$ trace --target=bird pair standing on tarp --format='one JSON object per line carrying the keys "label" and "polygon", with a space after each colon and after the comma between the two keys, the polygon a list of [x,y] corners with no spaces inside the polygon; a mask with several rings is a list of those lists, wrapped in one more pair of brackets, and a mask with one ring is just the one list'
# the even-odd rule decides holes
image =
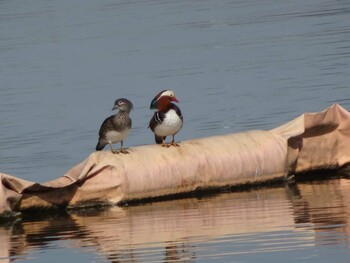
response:
{"label": "bird pair standing on tarp", "polygon": [[[150,104],[150,109],[156,109],[154,114],[149,123],[149,128],[154,132],[156,143],[160,144],[164,147],[179,146],[179,144],[175,142],[175,136],[182,127],[183,125],[183,117],[180,108],[172,102],[178,102],[174,91],[168,90],[164,90],[157,94]],[[119,109],[118,113],[107,118],[103,122],[99,131],[99,138],[96,149],[98,151],[102,150],[108,143],[112,153],[129,153],[123,147],[123,142],[127,137],[132,126],[132,121],[129,115],[133,106],[132,102],[124,98],[120,98],[115,101],[115,104],[112,110]],[[121,146],[119,151],[113,149],[112,144],[116,143],[120,142]],[[172,141],[168,145],[165,141],[167,136],[172,136]]]}

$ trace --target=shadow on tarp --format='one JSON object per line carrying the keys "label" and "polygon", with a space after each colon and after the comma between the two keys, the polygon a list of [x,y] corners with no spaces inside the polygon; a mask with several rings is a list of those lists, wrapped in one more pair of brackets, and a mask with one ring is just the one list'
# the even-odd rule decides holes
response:
{"label": "shadow on tarp", "polygon": [[307,172],[323,170],[337,170],[347,166],[350,162],[350,113],[337,103],[324,111],[316,113],[306,113],[280,127],[267,131],[258,130],[191,140],[181,142],[181,147],[164,148],[157,145],[149,145],[130,148],[130,155],[115,155],[107,151],[93,153],[84,161],[74,167],[63,176],[55,180],[41,184],[24,180],[13,176],[0,173],[0,213],[6,215],[18,212],[57,208],[75,208],[85,206],[119,205],[164,199],[175,198],[188,194],[202,194],[230,189],[245,189],[287,180],[289,175],[301,175]]}

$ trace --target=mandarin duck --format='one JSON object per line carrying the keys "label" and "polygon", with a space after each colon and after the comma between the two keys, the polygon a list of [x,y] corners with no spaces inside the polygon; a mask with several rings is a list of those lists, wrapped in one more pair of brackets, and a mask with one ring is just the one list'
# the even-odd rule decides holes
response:
{"label": "mandarin duck", "polygon": [[[155,96],[150,105],[150,109],[155,109],[157,110],[154,114],[149,123],[149,128],[154,132],[155,136],[155,140],[157,144],[162,144],[163,147],[178,146],[180,145],[175,142],[175,136],[183,126],[183,117],[180,108],[171,102],[178,102],[174,91],[168,90],[163,90]],[[166,137],[172,135],[172,140],[170,144],[166,144],[165,141]]]}
{"label": "mandarin duck", "polygon": [[[111,109],[114,110],[119,109],[118,113],[109,117],[105,119],[100,128],[99,133],[99,138],[98,142],[96,146],[96,151],[100,151],[104,148],[106,144],[109,144],[112,153],[125,153],[123,154],[129,153],[123,149],[123,142],[127,137],[132,126],[132,121],[129,115],[130,112],[133,107],[133,105],[129,100],[124,98],[121,98],[116,100],[113,108]],[[113,143],[117,143],[120,142],[121,146],[119,151],[113,149],[112,146]]]}

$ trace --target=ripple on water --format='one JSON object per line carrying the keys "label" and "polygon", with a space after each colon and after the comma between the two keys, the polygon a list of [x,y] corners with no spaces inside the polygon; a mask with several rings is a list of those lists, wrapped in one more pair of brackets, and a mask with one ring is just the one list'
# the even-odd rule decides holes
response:
{"label": "ripple on water", "polygon": [[[79,1],[34,1],[30,5],[15,1],[0,1],[0,69],[1,73],[0,100],[1,129],[0,136],[0,170],[32,181],[46,181],[58,177],[93,151],[99,126],[104,118],[109,115],[113,100],[122,96],[130,97],[136,106],[132,114],[135,129],[128,139],[127,146],[154,143],[153,136],[146,127],[153,112],[149,110],[149,102],[160,89],[171,88],[177,92],[186,123],[178,136],[179,140],[254,129],[270,129],[280,125],[305,112],[319,111],[336,102],[350,109],[349,68],[349,1],[310,0],[284,1],[179,1]],[[39,213],[47,217],[25,219],[5,229],[0,228],[1,250],[8,259],[38,262],[58,261],[185,262],[271,262],[271,257],[276,261],[347,262],[349,257],[349,194],[348,179],[327,182],[299,184],[286,187],[240,193],[226,193],[213,196],[86,212],[71,212],[64,216],[53,216],[45,211]]]}

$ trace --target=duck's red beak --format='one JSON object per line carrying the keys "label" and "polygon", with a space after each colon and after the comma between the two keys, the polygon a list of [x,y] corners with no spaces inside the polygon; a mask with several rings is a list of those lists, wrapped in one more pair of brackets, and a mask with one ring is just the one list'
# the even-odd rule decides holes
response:
{"label": "duck's red beak", "polygon": [[176,97],[171,97],[171,101],[179,102]]}

